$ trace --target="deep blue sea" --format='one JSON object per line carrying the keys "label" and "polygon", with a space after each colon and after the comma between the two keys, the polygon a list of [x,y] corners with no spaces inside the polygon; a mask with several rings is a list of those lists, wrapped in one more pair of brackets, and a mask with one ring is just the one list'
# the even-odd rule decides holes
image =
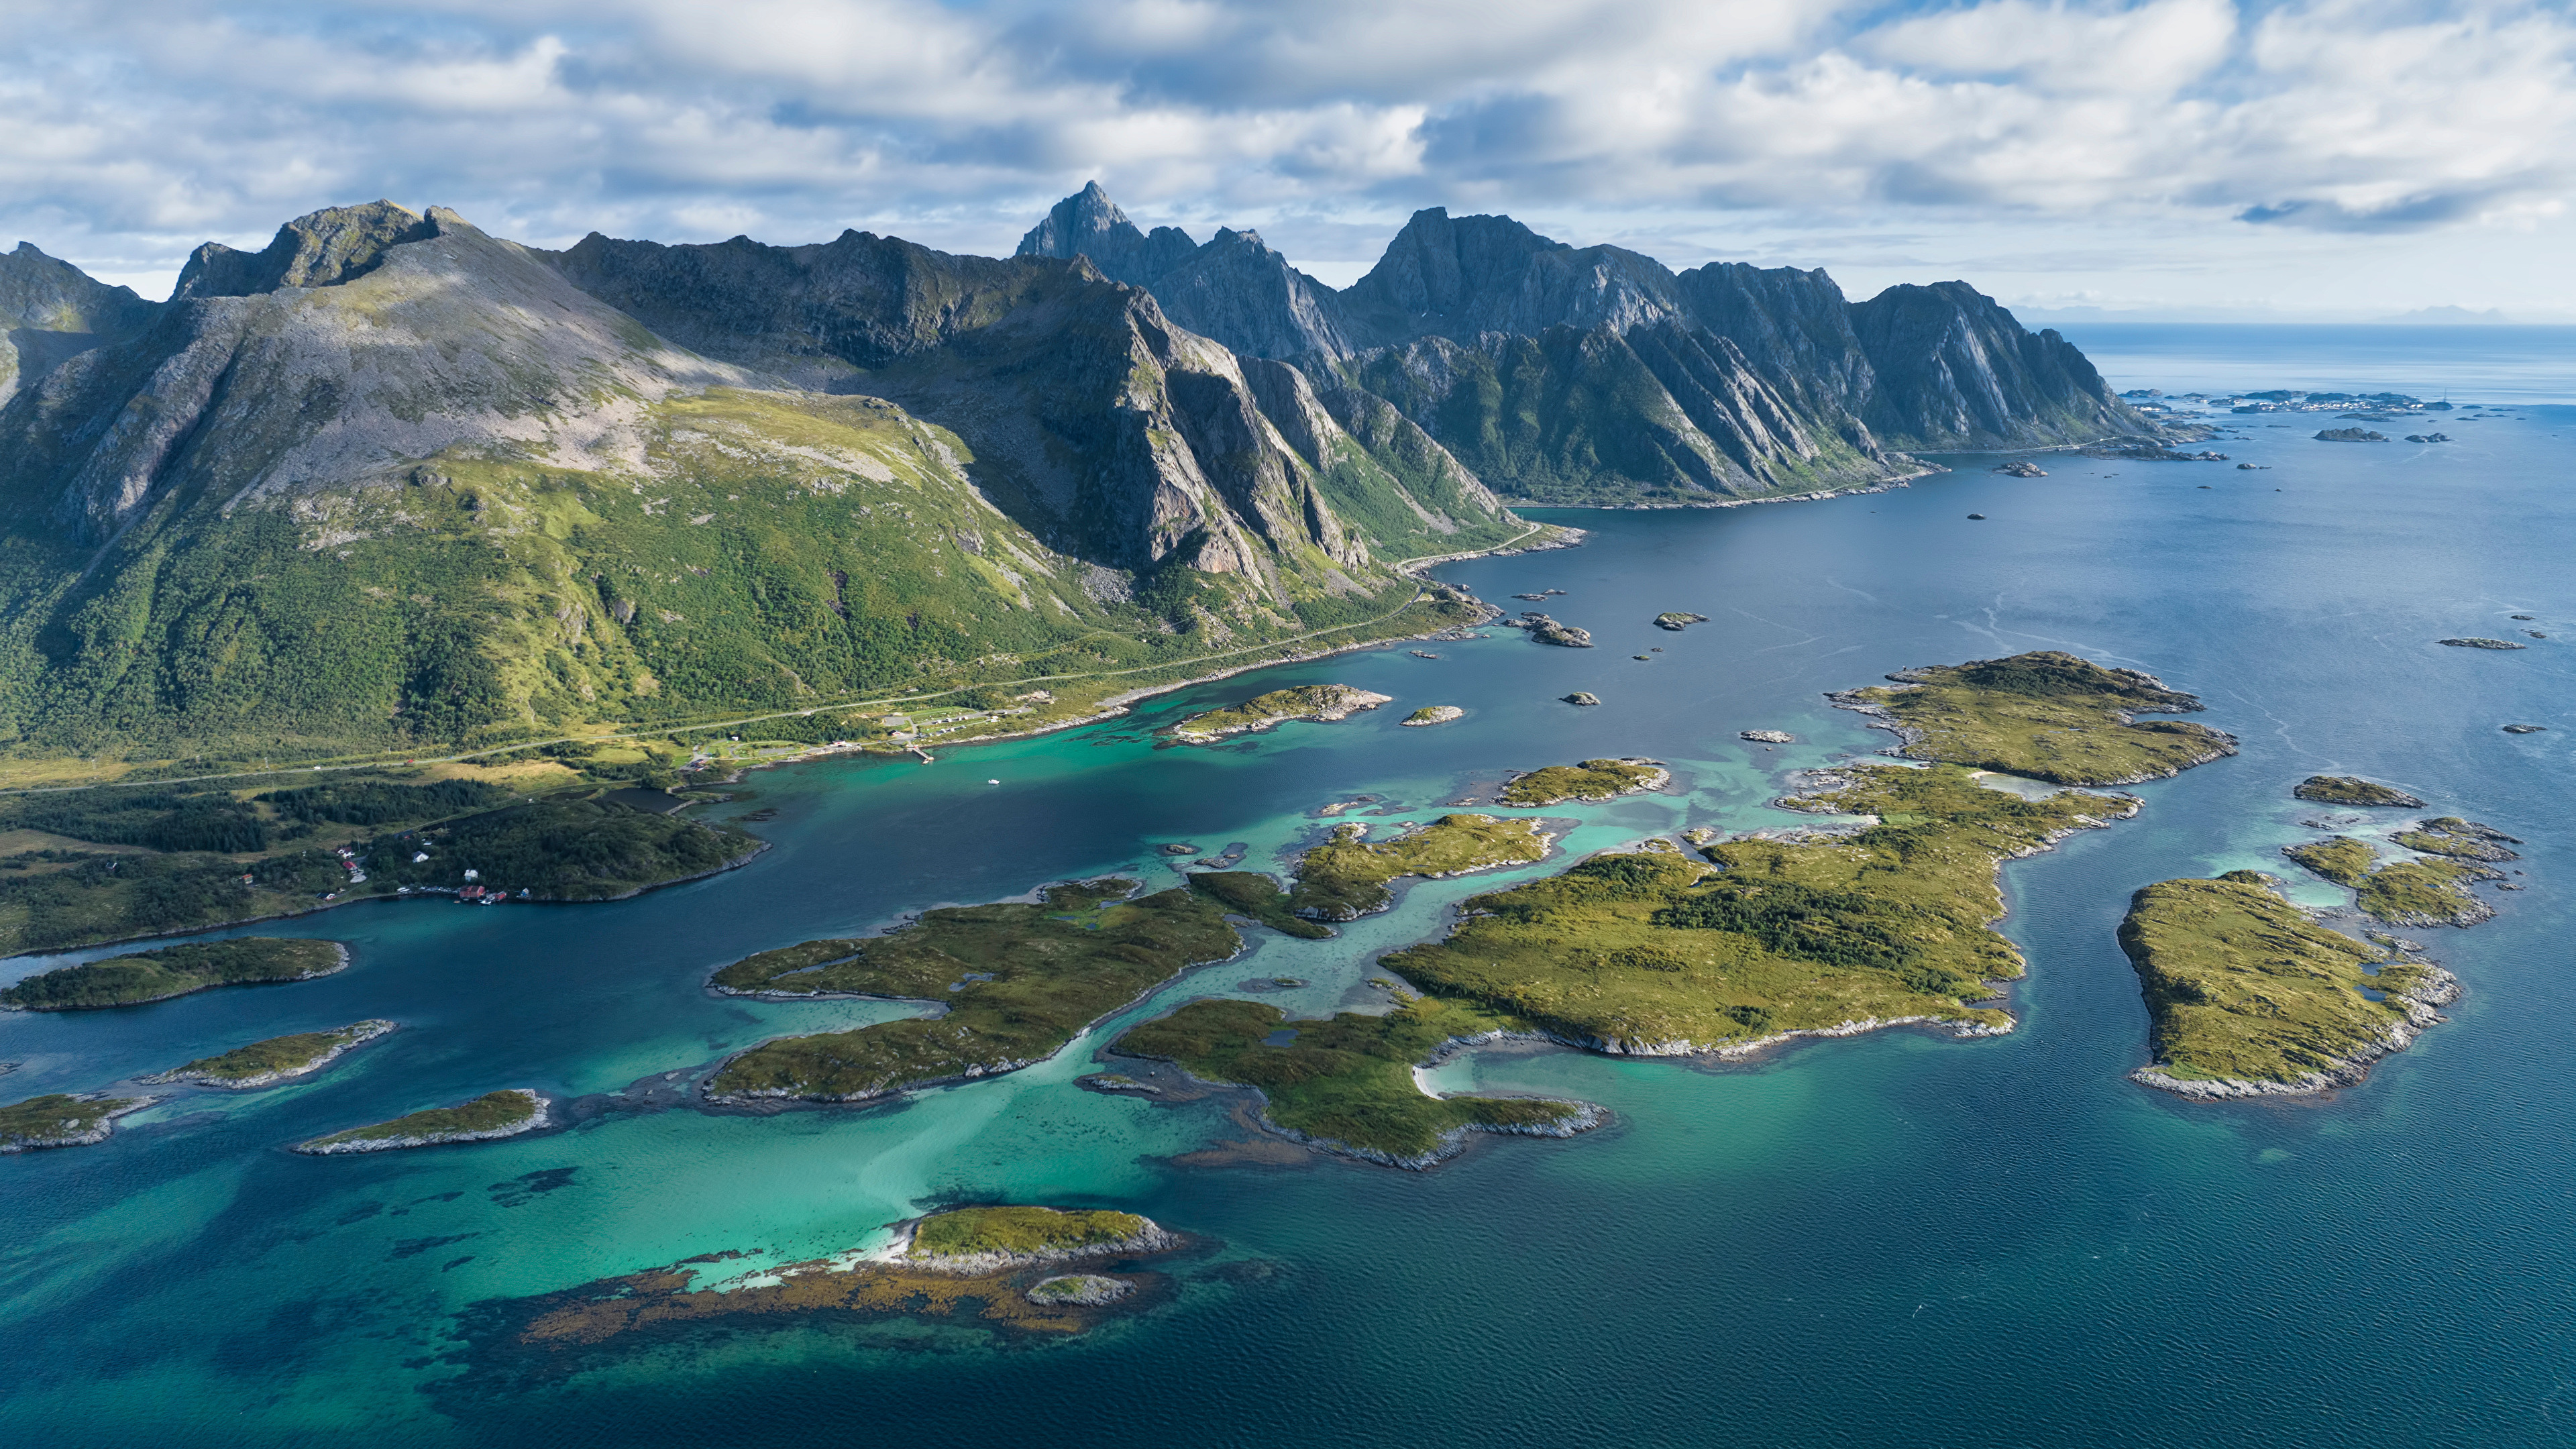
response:
{"label": "deep blue sea", "polygon": [[[2576,1442],[2576,889],[2564,822],[2576,817],[2576,345],[2539,329],[2074,329],[2118,386],[2384,388],[2454,399],[2446,445],[2316,443],[2329,418],[2232,417],[2216,447],[2261,469],[2038,456],[2046,478],[2002,477],[1981,457],[1891,493],[1723,510],[1544,514],[1592,530],[1584,548],[1454,564],[1441,572],[1493,599],[1544,588],[1602,647],[1552,650],[1514,635],[1334,657],[1178,692],[1093,728],[908,761],[817,762],[749,778],[775,849],[742,871],[615,905],[480,911],[426,902],[344,909],[282,928],[351,942],[352,970],[297,987],[220,991],[125,1011],[0,1017],[7,1097],[98,1088],[259,1037],[386,1015],[405,1027],[312,1082],[251,1094],[178,1093],[96,1146],[0,1160],[0,1444],[84,1446],[1185,1445],[2543,1445]],[[1317,944],[1257,933],[1252,957],[1202,969],[1037,1068],[880,1107],[711,1116],[651,1093],[766,1035],[878,1020],[902,1008],[859,1002],[753,1004],[706,995],[706,972],[747,952],[1118,868],[1168,881],[1160,845],[1242,842],[1271,867],[1323,829],[1317,807],[1365,793],[1422,810],[1510,770],[1609,753],[1670,761],[1678,792],[1580,808],[1571,856],[1684,827],[1765,825],[1780,773],[1886,744],[1821,697],[1897,668],[2048,647],[2147,670],[2200,695],[2243,753],[2139,790],[2143,814],[2007,868],[2008,931],[2029,956],[2012,1036],[1965,1042],[1907,1030],[1802,1045],[1735,1067],[1497,1049],[1443,1067],[1439,1082],[1582,1096],[1614,1110],[1613,1126],[1570,1141],[1491,1139],[1421,1175],[1315,1158],[1297,1167],[1180,1167],[1173,1157],[1243,1133],[1218,1102],[1165,1107],[1073,1087],[1120,1024],[1278,974],[1313,984],[1262,998],[1321,1014],[1468,895],[1561,866],[1415,885],[1396,910]],[[2315,813],[2288,790],[2316,771],[2368,773],[2529,842],[2495,921],[2424,936],[2468,987],[2451,1018],[2357,1087],[2314,1100],[2195,1106],[2135,1086],[2147,1020],[2113,930],[2137,886],[2278,861]],[[862,1246],[894,1219],[964,1199],[1121,1206],[1213,1240],[1170,1303],[1069,1343],[1007,1344],[962,1323],[747,1320],[629,1339],[577,1362],[505,1341],[477,1306],[726,1249],[791,1260]],[[302,1159],[282,1144],[507,1085],[571,1098],[580,1126],[531,1139],[356,1158]],[[1391,708],[1210,749],[1156,749],[1147,731],[1184,713],[1285,684],[1328,680],[1395,695]],[[2442,636],[2548,633],[2512,654],[2437,647]],[[1402,713],[1435,702],[1468,709],[1451,727],[1398,729]],[[1711,616],[1684,634],[1650,627],[1664,609]],[[1796,733],[1776,751],[1737,740],[1748,727]]]}

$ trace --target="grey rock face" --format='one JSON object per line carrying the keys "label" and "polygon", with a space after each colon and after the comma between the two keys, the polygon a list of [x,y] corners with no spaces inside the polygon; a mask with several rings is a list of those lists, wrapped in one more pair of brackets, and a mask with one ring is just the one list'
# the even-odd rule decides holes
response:
{"label": "grey rock face", "polygon": [[1182,229],[1159,226],[1149,235],[1137,229],[1095,181],[1051,209],[1049,216],[1024,235],[1016,251],[1017,256],[1067,259],[1087,255],[1105,277],[1143,287],[1188,259],[1199,247]]}
{"label": "grey rock face", "polygon": [[1851,308],[1854,329],[1878,383],[1862,416],[1884,439],[1909,448],[1976,448],[2087,440],[2117,433],[2152,434],[2153,429],[2117,399],[2082,353],[2053,330],[2030,334],[2006,310],[1962,281],[1923,286],[1899,285]]}
{"label": "grey rock face", "polygon": [[[1644,493],[1741,497],[1878,481],[1902,466],[1887,450],[2074,444],[2153,430],[2112,395],[2082,354],[2051,331],[2033,335],[1964,282],[1899,288],[1855,306],[1824,272],[1718,263],[1677,275],[1651,258],[1610,245],[1574,249],[1505,216],[1453,216],[1440,207],[1416,212],[1366,277],[1339,293],[1295,271],[1251,234],[1230,232],[1184,256],[1186,236],[1138,231],[1095,185],[1061,203],[1022,242],[1023,255],[1090,256],[1106,274],[1151,289],[1173,321],[1242,353],[1338,370],[1352,387],[1377,390],[1474,468],[1520,495],[1574,503]],[[1515,394],[1496,416],[1472,398]]]}
{"label": "grey rock face", "polygon": [[342,284],[374,270],[391,247],[435,236],[435,223],[387,200],[363,205],[317,211],[283,225],[268,247],[257,253],[244,253],[212,241],[199,246],[183,269],[172,300],[260,295],[285,287],[321,287]]}
{"label": "grey rock face", "polygon": [[1215,238],[1151,280],[1150,289],[1171,320],[1248,357],[1295,359],[1308,356],[1343,357],[1354,349],[1344,309],[1334,291],[1293,268],[1254,233],[1220,230]]}
{"label": "grey rock face", "polygon": [[101,284],[71,265],[48,256],[30,243],[21,242],[13,253],[0,254],[0,405],[22,388],[33,385],[62,362],[98,346],[124,339],[148,326],[157,308],[125,287]]}
{"label": "grey rock face", "polygon": [[[362,483],[402,459],[429,457],[454,444],[506,446],[567,467],[640,459],[640,407],[679,388],[749,384],[752,375],[669,347],[622,313],[575,288],[531,251],[490,237],[443,209],[407,222],[400,208],[347,208],[291,223],[268,251],[206,262],[144,331],[68,359],[0,414],[0,486],[57,498],[56,515],[76,539],[104,540],[176,490],[237,502],[317,486]],[[270,277],[270,291],[235,294],[218,288]],[[427,230],[410,242],[377,243],[416,222]]]}

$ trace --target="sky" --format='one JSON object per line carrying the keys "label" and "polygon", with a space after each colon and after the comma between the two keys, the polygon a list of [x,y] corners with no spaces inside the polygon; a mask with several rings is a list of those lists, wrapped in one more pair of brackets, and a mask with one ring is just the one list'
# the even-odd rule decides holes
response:
{"label": "sky", "polygon": [[564,0],[20,0],[0,8],[0,247],[20,239],[157,299],[199,241],[258,247],[288,217],[372,198],[451,206],[490,232],[557,248],[591,231],[669,241],[818,241],[857,227],[953,251],[1006,254],[1049,203],[1096,178],[1142,226],[1248,227],[1327,284],[1355,281],[1415,208],[1506,212],[1575,245],[1614,241],[1682,268],[1717,259],[1829,269],[1856,298],[1897,282],[1964,278],[2029,316],[2358,321],[2451,306],[2525,322],[2576,322],[2576,18],[2568,4],[2182,0],[1872,4],[1824,0]]}

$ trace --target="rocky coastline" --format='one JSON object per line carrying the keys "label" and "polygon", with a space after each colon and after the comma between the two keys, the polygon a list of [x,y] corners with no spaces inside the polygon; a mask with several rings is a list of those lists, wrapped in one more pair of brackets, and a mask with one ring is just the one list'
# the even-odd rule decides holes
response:
{"label": "rocky coastline", "polygon": [[[85,1113],[76,1112],[62,1119],[56,1127],[15,1130],[0,1134],[0,1154],[97,1144],[105,1141],[112,1135],[117,1118],[145,1109],[163,1099],[155,1096],[111,1100],[106,1094],[94,1093],[58,1098],[78,1106],[104,1105],[104,1110]],[[22,1110],[51,1099],[40,1098],[16,1105],[11,1111]]]}
{"label": "rocky coastline", "polygon": [[2406,1019],[2391,1023],[2378,1039],[2322,1068],[2288,1081],[2175,1077],[2153,1062],[2129,1074],[2132,1081],[2187,1099],[2207,1102],[2277,1096],[2304,1096],[2360,1084],[2379,1060],[2409,1047],[2424,1029],[2448,1020],[2435,1009],[2457,1001],[2463,992],[2455,975],[2440,966],[2426,962],[2422,981],[2414,992],[2387,992],[2387,1000],[2402,1003]]}
{"label": "rocky coastline", "polygon": [[1182,1237],[1139,1215],[1140,1228],[1122,1238],[1070,1247],[1041,1249],[1022,1252],[992,1251],[953,1255],[915,1251],[914,1238],[927,1216],[897,1224],[895,1240],[884,1250],[884,1259],[922,1270],[954,1275],[981,1277],[1026,1269],[1077,1264],[1118,1257],[1161,1253],[1183,1246]]}

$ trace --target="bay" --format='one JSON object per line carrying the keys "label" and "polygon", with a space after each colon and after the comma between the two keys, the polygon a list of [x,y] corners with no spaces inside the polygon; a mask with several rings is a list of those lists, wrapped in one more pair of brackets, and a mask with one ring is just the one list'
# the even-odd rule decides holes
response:
{"label": "bay", "polygon": [[[1560,587],[1545,609],[1594,633],[1599,649],[1553,650],[1511,634],[1313,661],[1181,691],[1098,727],[908,761],[828,761],[749,777],[775,849],[742,871],[612,906],[478,910],[422,902],[330,912],[283,928],[353,942],[351,971],[297,987],[213,992],[129,1011],[0,1018],[10,1096],[90,1088],[261,1036],[387,1015],[405,1027],[312,1082],[247,1096],[179,1095],[95,1147],[0,1160],[0,1427],[11,1441],[108,1445],[522,1445],[948,1443],[1772,1443],[2562,1442],[2569,1435],[2576,1284],[2566,850],[2571,682],[2569,407],[2527,404],[2439,446],[2326,444],[2257,416],[2212,445],[2268,471],[2040,455],[2045,479],[1997,476],[1980,457],[1888,494],[1725,510],[1543,514],[1592,530],[1584,548],[1445,566],[1487,599]],[[1169,1109],[1072,1087],[1120,1024],[1273,974],[1313,983],[1261,998],[1323,1013],[1467,896],[1650,833],[1765,825],[1781,773],[1885,744],[1820,697],[1902,666],[2061,647],[2199,692],[2244,753],[2139,790],[2142,815],[2006,869],[2011,934],[2031,959],[2013,1036],[1970,1043],[1905,1031],[1800,1046],[1736,1068],[1504,1049],[1444,1067],[1442,1084],[1564,1093],[1609,1105],[1614,1125],[1571,1142],[1489,1139],[1428,1175],[1349,1165],[1189,1169],[1170,1158],[1241,1131],[1215,1102]],[[667,1104],[689,1075],[761,1037],[897,1015],[882,1003],[748,1003],[705,994],[705,973],[745,952],[1116,869],[1167,882],[1161,845],[1242,843],[1271,868],[1324,827],[1316,808],[1369,793],[1410,820],[1506,771],[1605,753],[1670,761],[1679,794],[1536,812],[1577,820],[1562,856],[1527,870],[1413,886],[1397,909],[1317,944],[1256,935],[1250,956],[1196,971],[1038,1068],[884,1107],[733,1116]],[[2469,988],[2448,1023],[2330,1099],[2209,1107],[2137,1088],[2146,1018],[2113,932],[2131,890],[2170,876],[2269,867],[2315,813],[2287,791],[2316,771],[2371,774],[2531,842],[2498,920],[2428,939]],[[567,1377],[540,1351],[484,1335],[475,1306],[725,1249],[789,1259],[842,1250],[931,1203],[1002,1199],[1123,1207],[1215,1240],[1170,1305],[1066,1344],[1006,1345],[958,1324],[759,1323],[640,1337]],[[281,1151],[304,1136],[516,1084],[572,1099],[576,1130],[473,1147],[324,1160]],[[1206,749],[1156,748],[1152,728],[1265,688],[1339,680],[1396,696],[1379,712]],[[2176,354],[2120,385],[2258,387]],[[2551,637],[2514,654],[2442,648],[2438,637],[2509,633],[2514,612]],[[1399,729],[1403,712],[1443,702],[1469,711],[1452,726]],[[1650,626],[1665,609],[1711,616],[1681,635]],[[1750,727],[1797,734],[1777,750],[1737,740]],[[2435,391],[2392,365],[2387,387]]]}

